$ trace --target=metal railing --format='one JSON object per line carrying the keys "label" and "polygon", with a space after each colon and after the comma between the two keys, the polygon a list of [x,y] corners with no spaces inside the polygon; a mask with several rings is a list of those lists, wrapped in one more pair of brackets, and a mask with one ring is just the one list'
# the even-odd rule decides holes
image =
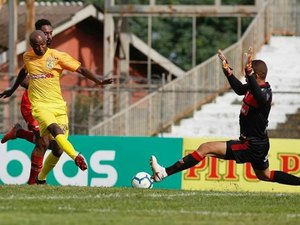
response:
{"label": "metal railing", "polygon": [[299,36],[300,34],[300,1],[298,0],[272,0],[271,3],[272,8],[273,12],[272,14],[273,20],[273,28],[272,32],[273,34],[286,35],[294,35]]}
{"label": "metal railing", "polygon": [[[88,130],[88,126],[94,125],[102,118],[100,101],[105,91],[114,91],[112,90],[86,90],[84,91],[96,93],[93,95],[97,102],[90,101],[90,106],[86,106],[89,115],[88,118],[79,123],[75,111],[76,109],[75,100],[69,101],[70,117],[70,133],[74,134],[79,129],[83,135],[88,132],[92,135],[113,135],[136,136],[147,136],[162,132],[166,128],[178,120],[182,118],[190,115],[203,104],[212,100],[218,95],[228,90],[228,83],[221,70],[219,60],[214,56],[187,72],[184,77],[175,80],[165,85],[158,84],[154,87],[157,91],[153,92],[127,108]],[[254,19],[251,24],[238,42],[228,48],[224,51],[234,69],[236,74],[242,73],[243,63],[242,56],[251,44],[256,52],[260,49],[262,45],[268,41],[272,33],[290,35],[299,35],[299,0],[267,0],[265,5]],[[16,121],[22,121],[19,105],[15,105],[15,113],[8,113],[9,103],[9,99],[1,102],[2,107],[0,116],[2,133],[8,129],[13,124],[9,124],[10,117],[16,118]],[[127,95],[130,102],[134,101],[134,93],[131,89],[125,88],[122,93]],[[78,92],[73,90],[65,90],[77,100]],[[15,97],[19,100],[23,90],[16,91]],[[145,88],[142,92],[148,92]]]}
{"label": "metal railing", "polygon": [[[89,135],[112,135],[135,136],[145,136],[154,135],[171,125],[175,121],[190,114],[196,109],[219,94],[229,89],[227,80],[222,71],[219,60],[215,55],[186,73],[186,75],[167,84],[158,90],[108,119],[102,122],[89,130]],[[256,16],[239,41],[228,48],[224,52],[235,69],[236,74],[242,73],[243,63],[243,53],[248,51],[249,46],[253,46],[254,50],[257,51],[267,42],[271,35],[272,27],[272,7],[276,3],[272,1],[266,1],[259,13]]]}

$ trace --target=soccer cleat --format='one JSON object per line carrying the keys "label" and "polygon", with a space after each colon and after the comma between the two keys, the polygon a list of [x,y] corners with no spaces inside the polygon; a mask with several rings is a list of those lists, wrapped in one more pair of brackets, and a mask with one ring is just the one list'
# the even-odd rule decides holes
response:
{"label": "soccer cleat", "polygon": [[87,165],[83,157],[79,154],[78,154],[75,159],[75,164],[83,171],[87,169]]}
{"label": "soccer cleat", "polygon": [[35,179],[35,183],[38,185],[47,185],[46,180],[39,180],[37,176]]}
{"label": "soccer cleat", "polygon": [[160,166],[157,161],[156,157],[152,155],[150,159],[150,165],[153,172],[152,179],[154,179],[155,182],[158,182],[162,180],[166,177],[168,176],[164,167]]}
{"label": "soccer cleat", "polygon": [[17,137],[17,131],[23,128],[22,127],[19,123],[16,123],[12,129],[4,135],[2,139],[1,138],[1,142],[2,144],[8,141],[9,140],[18,138]]}

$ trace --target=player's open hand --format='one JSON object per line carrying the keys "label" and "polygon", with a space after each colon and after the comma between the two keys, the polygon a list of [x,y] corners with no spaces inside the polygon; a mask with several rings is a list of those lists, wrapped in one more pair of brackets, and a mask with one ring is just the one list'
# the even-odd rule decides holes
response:
{"label": "player's open hand", "polygon": [[113,78],[109,78],[107,79],[101,80],[99,84],[101,87],[102,87],[109,84],[114,84],[115,83],[115,79]]}
{"label": "player's open hand", "polygon": [[0,98],[5,98],[10,97],[13,93],[14,92],[10,89],[6,90],[1,93],[0,94]]}
{"label": "player's open hand", "polygon": [[222,51],[219,48],[218,52],[218,56],[220,59],[222,63],[222,67],[223,71],[226,76],[229,76],[233,74],[233,70],[230,66],[227,59],[226,58]]}
{"label": "player's open hand", "polygon": [[252,63],[253,55],[253,48],[250,46],[247,53],[245,53],[247,60],[246,59],[245,71],[246,75],[249,75],[253,73]]}

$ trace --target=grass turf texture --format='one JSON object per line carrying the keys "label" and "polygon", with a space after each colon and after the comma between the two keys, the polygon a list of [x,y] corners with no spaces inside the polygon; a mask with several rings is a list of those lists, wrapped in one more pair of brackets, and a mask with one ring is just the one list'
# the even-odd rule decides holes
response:
{"label": "grass turf texture", "polygon": [[241,224],[245,225],[262,224],[267,225],[300,224],[300,194],[271,193],[217,192],[162,190],[154,189],[114,188],[55,186],[0,185],[0,225],[15,224],[29,225],[36,224],[41,225],[45,224],[49,225],[80,224],[97,225],[101,224],[114,225],[142,225],[147,224],[154,225],[201,224],[208,224],[228,225]]}

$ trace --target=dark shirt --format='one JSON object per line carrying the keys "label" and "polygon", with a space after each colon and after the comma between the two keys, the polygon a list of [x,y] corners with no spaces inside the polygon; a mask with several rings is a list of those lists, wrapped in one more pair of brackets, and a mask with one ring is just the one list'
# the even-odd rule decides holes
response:
{"label": "dark shirt", "polygon": [[246,76],[247,82],[246,84],[243,84],[233,75],[227,77],[230,84],[233,90],[239,95],[244,95],[243,102],[241,109],[239,118],[240,130],[241,137],[246,137],[244,138],[252,137],[260,139],[264,139],[268,138],[267,130],[268,122],[268,118],[271,107],[272,99],[272,91],[270,86],[268,82],[263,85],[259,86],[256,81],[254,76]]}

